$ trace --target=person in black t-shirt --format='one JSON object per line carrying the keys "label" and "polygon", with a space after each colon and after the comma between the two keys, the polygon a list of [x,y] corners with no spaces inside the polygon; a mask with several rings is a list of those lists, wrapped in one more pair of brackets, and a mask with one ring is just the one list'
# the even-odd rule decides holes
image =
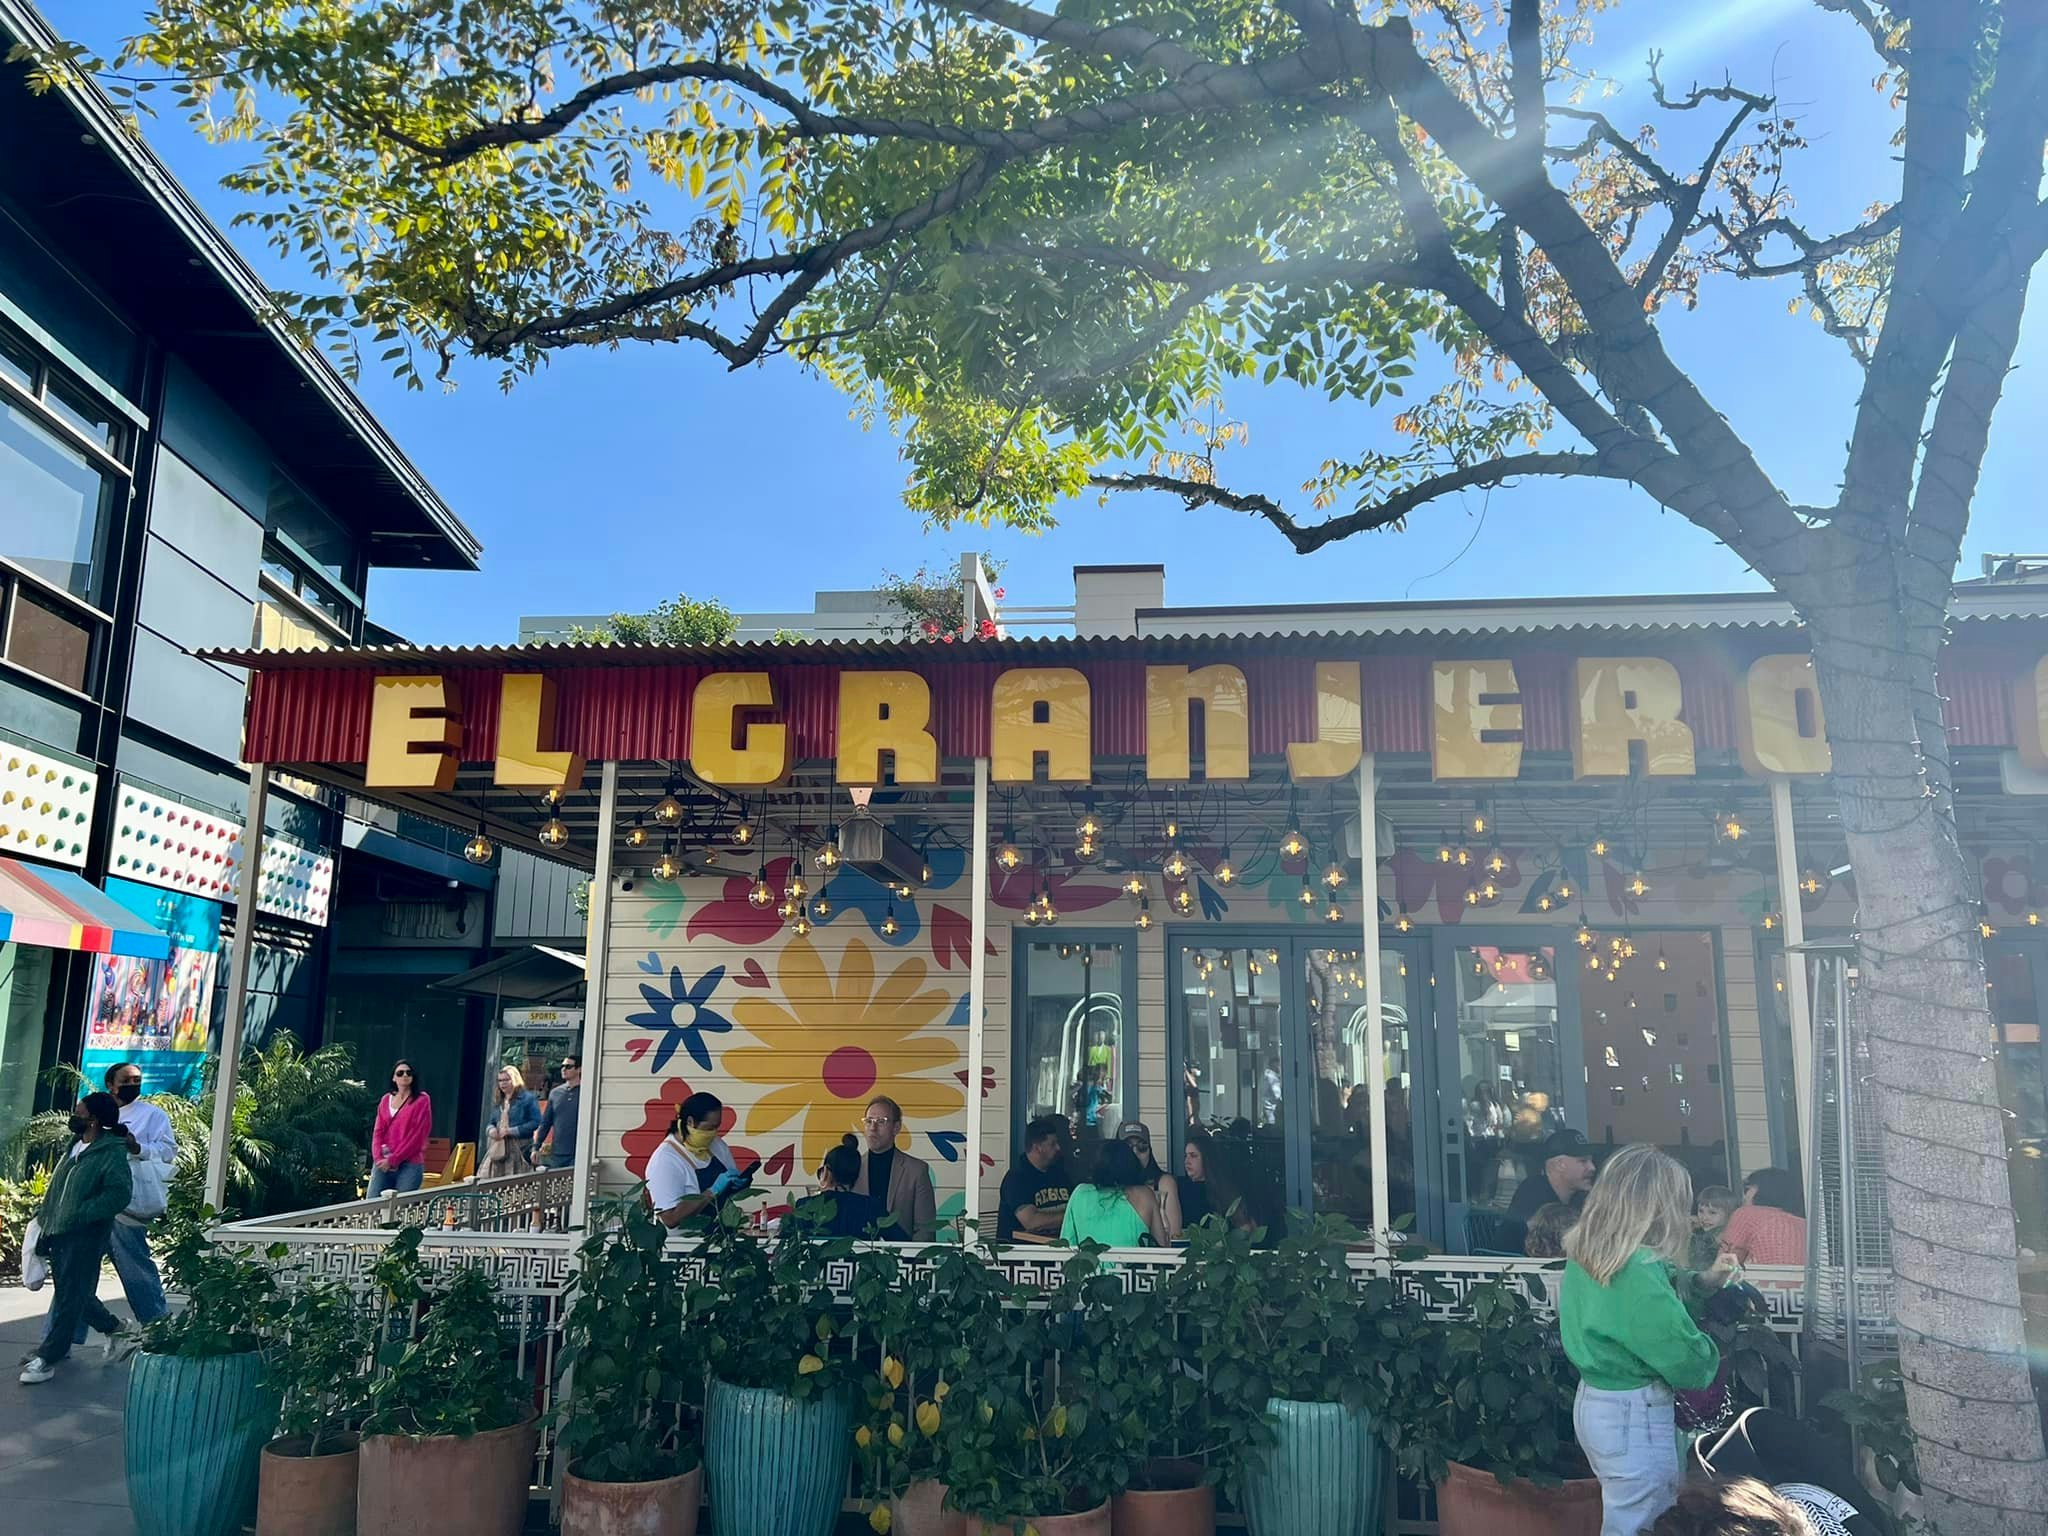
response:
{"label": "person in black t-shirt", "polygon": [[850,1135],[826,1153],[817,1175],[821,1193],[798,1201],[793,1212],[800,1222],[820,1236],[867,1238],[896,1242],[909,1241],[908,1235],[894,1220],[881,1198],[854,1190],[861,1171],[861,1157],[856,1138]]}
{"label": "person in black t-shirt", "polygon": [[1590,1144],[1582,1133],[1568,1128],[1553,1132],[1540,1148],[1542,1161],[1517,1187],[1505,1214],[1514,1222],[1513,1248],[1521,1249],[1531,1217],[1545,1206],[1556,1202],[1575,1208],[1583,1204],[1597,1171]]}
{"label": "person in black t-shirt", "polygon": [[1065,1119],[1057,1115],[1042,1115],[1026,1126],[1023,1155],[1001,1181],[995,1241],[1010,1243],[1018,1230],[1056,1237],[1061,1229],[1072,1181],[1064,1156]]}

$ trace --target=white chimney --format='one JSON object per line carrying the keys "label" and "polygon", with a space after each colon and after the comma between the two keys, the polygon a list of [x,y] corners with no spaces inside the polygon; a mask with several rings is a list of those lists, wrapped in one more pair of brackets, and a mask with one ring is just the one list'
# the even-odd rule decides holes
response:
{"label": "white chimney", "polygon": [[1161,564],[1135,565],[1087,565],[1073,567],[1075,587],[1075,632],[1078,637],[1136,636],[1138,632],[1137,613],[1142,609],[1164,607],[1165,566]]}

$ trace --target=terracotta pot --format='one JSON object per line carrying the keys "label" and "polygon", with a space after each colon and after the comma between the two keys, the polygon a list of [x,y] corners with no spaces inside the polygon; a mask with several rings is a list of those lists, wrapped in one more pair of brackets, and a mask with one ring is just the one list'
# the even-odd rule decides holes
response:
{"label": "terracotta pot", "polygon": [[1148,1463],[1138,1480],[1147,1486],[1130,1487],[1111,1500],[1111,1536],[1212,1536],[1216,1529],[1215,1488],[1202,1480],[1204,1469],[1199,1463],[1178,1459],[1161,1459]]}
{"label": "terracotta pot", "polygon": [[943,1483],[928,1479],[913,1483],[900,1495],[890,1500],[891,1536],[967,1536],[968,1516],[945,1506],[944,1500],[948,1490]]}
{"label": "terracotta pot", "polygon": [[1436,1489],[1439,1536],[1600,1536],[1602,1505],[1597,1478],[1571,1479],[1556,1487],[1543,1487],[1518,1479],[1504,1485],[1491,1473],[1452,1461]]}
{"label": "terracotta pot", "polygon": [[968,1524],[968,1536],[1027,1536],[1027,1528],[1038,1536],[1112,1536],[1110,1504],[1106,1501],[1094,1509],[1076,1514],[1036,1515],[1024,1520],[991,1524],[974,1517]]}
{"label": "terracotta pot", "polygon": [[357,1512],[358,1536],[520,1536],[524,1529],[539,1433],[538,1419],[530,1415],[519,1424],[470,1436],[370,1435],[362,1440]]}
{"label": "terracotta pot", "polygon": [[270,1442],[261,1450],[255,1525],[256,1536],[356,1536],[359,1444],[354,1433],[325,1437],[321,1454],[308,1455],[308,1437],[289,1437]]}
{"label": "terracotta pot", "polygon": [[584,1479],[571,1470],[564,1475],[560,1522],[561,1536],[695,1536],[699,1518],[703,1473],[701,1464],[687,1473],[656,1480],[633,1482],[606,1482]]}

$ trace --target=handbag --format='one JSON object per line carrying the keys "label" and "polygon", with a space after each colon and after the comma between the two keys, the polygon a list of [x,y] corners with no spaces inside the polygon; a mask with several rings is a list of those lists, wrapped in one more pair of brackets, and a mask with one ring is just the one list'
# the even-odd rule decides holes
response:
{"label": "handbag", "polygon": [[37,1248],[41,1240],[41,1232],[39,1218],[31,1218],[23,1232],[21,1262],[23,1287],[31,1291],[40,1290],[50,1277],[50,1267],[48,1261],[37,1253]]}
{"label": "handbag", "polygon": [[132,1186],[131,1201],[122,1215],[146,1223],[163,1215],[167,1209],[168,1195],[165,1165],[150,1156],[129,1158]]}

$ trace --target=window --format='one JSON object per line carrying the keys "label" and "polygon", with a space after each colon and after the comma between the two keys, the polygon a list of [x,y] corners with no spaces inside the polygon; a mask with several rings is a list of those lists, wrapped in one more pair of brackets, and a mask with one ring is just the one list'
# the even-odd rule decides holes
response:
{"label": "window", "polygon": [[108,477],[84,450],[67,442],[28,407],[11,399],[0,399],[0,505],[7,513],[0,521],[0,552],[34,575],[62,591],[90,602],[93,598],[101,529],[109,499]]}
{"label": "window", "polygon": [[1134,951],[1127,942],[1077,938],[1019,945],[1024,971],[1017,1008],[1015,1049],[1016,1115],[1012,1141],[1020,1140],[1024,1123],[1043,1114],[1069,1116],[1077,1149],[1085,1156],[1092,1145],[1113,1136],[1119,1120],[1139,1118],[1135,1101]]}
{"label": "window", "polygon": [[84,619],[73,610],[24,583],[16,583],[8,607],[5,651],[8,661],[78,692],[89,691],[95,622]]}

